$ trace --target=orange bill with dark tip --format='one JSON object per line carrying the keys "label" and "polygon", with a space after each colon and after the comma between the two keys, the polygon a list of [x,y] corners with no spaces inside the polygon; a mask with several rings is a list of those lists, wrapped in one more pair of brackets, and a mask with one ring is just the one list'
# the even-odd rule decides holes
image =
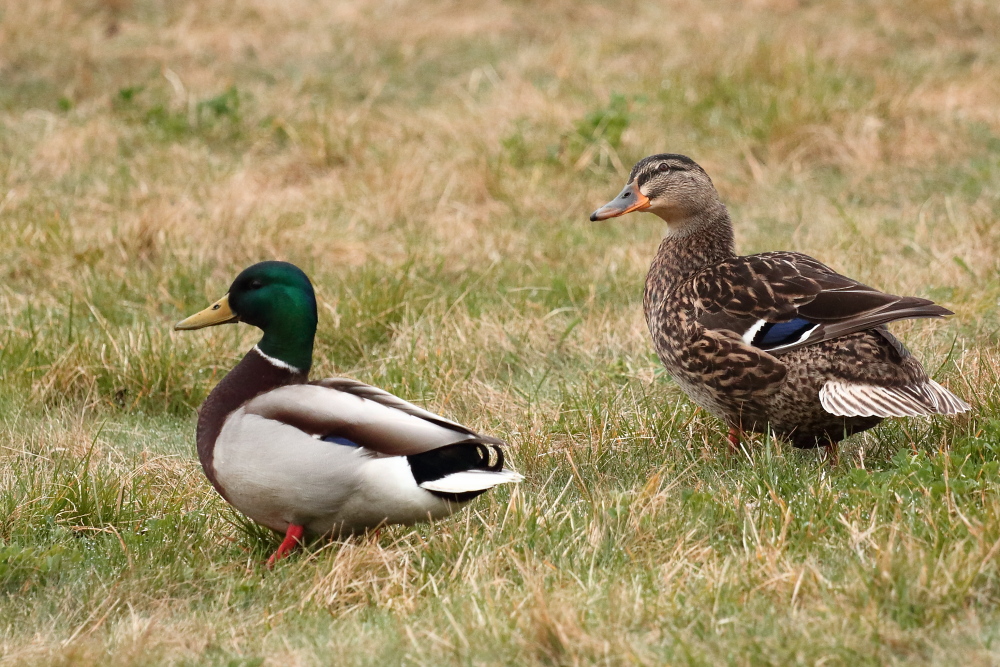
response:
{"label": "orange bill with dark tip", "polygon": [[590,217],[590,221],[598,221],[620,216],[630,212],[650,208],[650,200],[640,192],[637,183],[633,181],[625,186],[619,195],[602,207],[593,212]]}

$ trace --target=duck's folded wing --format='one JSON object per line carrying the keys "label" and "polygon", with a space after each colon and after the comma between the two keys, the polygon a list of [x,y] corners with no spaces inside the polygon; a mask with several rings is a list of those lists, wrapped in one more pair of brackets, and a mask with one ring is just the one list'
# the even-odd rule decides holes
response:
{"label": "duck's folded wing", "polygon": [[384,390],[350,378],[326,378],[310,383],[320,386],[354,395],[406,413],[427,421],[493,444],[504,445],[504,441],[479,434],[465,426],[419,407]]}
{"label": "duck's folded wing", "polygon": [[314,384],[303,384],[284,386],[256,397],[244,405],[247,413],[282,422],[318,438],[342,439],[384,455],[397,456],[410,456],[451,444],[471,440],[481,442],[496,440],[483,438],[467,428],[426,411],[373,387],[351,380],[333,378]]}
{"label": "duck's folded wing", "polygon": [[692,282],[692,300],[698,322],[709,330],[734,332],[749,346],[776,354],[828,339],[871,328],[899,319],[947,316],[952,312],[925,299],[887,294],[839,274],[812,258],[798,253],[776,252],[733,259],[700,272]]}

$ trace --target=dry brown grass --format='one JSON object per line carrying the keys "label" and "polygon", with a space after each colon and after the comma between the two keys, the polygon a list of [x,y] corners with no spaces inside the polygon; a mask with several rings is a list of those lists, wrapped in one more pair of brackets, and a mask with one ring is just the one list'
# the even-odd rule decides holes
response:
{"label": "dry brown grass", "polygon": [[[534,3],[260,1],[39,0],[0,8],[0,362],[4,416],[0,476],[0,664],[495,664],[992,664],[996,662],[998,497],[997,362],[1000,177],[1000,10],[988,0]],[[595,226],[585,216],[615,192],[633,161],[658,150],[687,153],[707,168],[733,213],[742,250],[799,249],[884,290],[932,297],[958,313],[947,323],[909,323],[896,327],[928,367],[977,407],[977,414],[947,423],[901,422],[859,439],[838,469],[761,438],[751,459],[726,460],[717,423],[688,404],[652,358],[639,305],[642,279],[661,231],[649,218]],[[507,438],[527,482],[439,525],[321,546],[265,577],[254,567],[269,543],[212,497],[190,454],[192,409],[257,334],[233,329],[194,336],[170,332],[172,322],[221,294],[239,268],[267,257],[295,261],[314,277],[321,304],[317,374],[350,373]]]}

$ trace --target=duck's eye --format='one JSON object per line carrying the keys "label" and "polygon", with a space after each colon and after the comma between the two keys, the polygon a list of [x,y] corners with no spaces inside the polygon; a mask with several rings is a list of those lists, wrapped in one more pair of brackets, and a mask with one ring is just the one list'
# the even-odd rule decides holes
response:
{"label": "duck's eye", "polygon": [[666,163],[660,163],[657,168],[659,172],[667,172],[670,170],[670,166]]}
{"label": "duck's eye", "polygon": [[259,280],[253,280],[249,285],[250,290],[251,289],[259,289],[263,287],[263,283]]}

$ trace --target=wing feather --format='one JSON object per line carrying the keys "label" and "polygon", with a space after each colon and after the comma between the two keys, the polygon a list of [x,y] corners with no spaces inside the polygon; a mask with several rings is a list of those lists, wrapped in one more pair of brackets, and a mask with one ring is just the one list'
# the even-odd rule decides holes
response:
{"label": "wing feather", "polygon": [[355,395],[420,418],[439,425],[480,439],[484,441],[491,441],[496,444],[505,445],[504,441],[479,434],[465,426],[419,407],[386,391],[374,386],[349,378],[334,377],[314,381],[309,383]]}
{"label": "wing feather", "polygon": [[[822,341],[873,328],[900,319],[948,316],[953,312],[926,299],[888,294],[841,275],[811,257],[797,253],[777,252],[735,258],[703,270],[692,281],[694,292],[692,300],[699,309],[697,320],[708,329],[732,331],[752,345],[773,354],[778,354]],[[770,342],[756,335],[766,326],[791,322],[798,319],[816,325],[798,340],[788,342],[773,336]],[[802,325],[803,335],[808,328]]]}
{"label": "wing feather", "polygon": [[247,413],[282,422],[317,437],[333,436],[345,438],[365,448],[389,456],[412,455],[473,439],[481,443],[503,445],[503,441],[480,436],[470,429],[422,409],[383,391],[352,380],[334,378],[317,383],[284,386],[252,399],[245,406]]}

